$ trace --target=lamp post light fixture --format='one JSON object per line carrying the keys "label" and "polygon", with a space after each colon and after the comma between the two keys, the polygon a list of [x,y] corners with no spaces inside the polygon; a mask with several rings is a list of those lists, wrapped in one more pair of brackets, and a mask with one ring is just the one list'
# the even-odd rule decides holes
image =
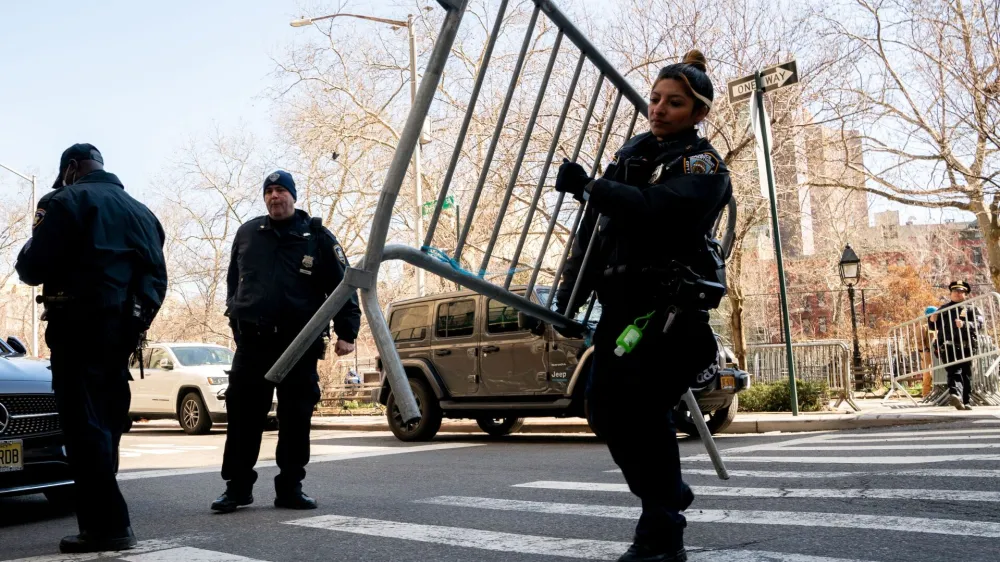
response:
{"label": "lamp post light fixture", "polygon": [[[314,18],[308,18],[304,17],[290,22],[291,27],[302,27],[311,25],[318,21],[340,17],[348,17],[387,24],[391,26],[394,31],[404,27],[408,31],[411,107],[415,102],[417,87],[416,52],[413,14],[409,15],[406,21],[397,20],[365,15],[345,13],[338,13]],[[414,239],[416,248],[420,248],[423,242],[423,236],[421,168],[421,146],[425,141],[422,133],[419,141],[414,148],[413,160],[414,171],[415,219]],[[425,272],[422,268],[417,267],[417,296],[424,296]],[[425,11],[434,9],[428,6]]]}
{"label": "lamp post light fixture", "polygon": [[848,243],[844,250],[839,263],[839,273],[843,284],[847,286],[851,312],[853,339],[853,354],[852,367],[855,390],[860,390],[864,385],[864,369],[860,352],[857,325],[857,318],[855,308],[855,291],[854,287],[859,281],[861,277],[861,260]]}

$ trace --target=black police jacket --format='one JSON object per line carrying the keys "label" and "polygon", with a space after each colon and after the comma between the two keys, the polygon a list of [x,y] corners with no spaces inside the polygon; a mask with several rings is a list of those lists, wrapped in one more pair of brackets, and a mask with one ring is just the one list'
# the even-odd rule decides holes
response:
{"label": "black police jacket", "polygon": [[[975,307],[951,301],[937,309],[934,325],[937,339],[939,357],[947,363],[971,357],[978,352],[979,329],[981,324],[979,314]],[[961,328],[957,327],[956,322],[960,320],[963,324]]]}
{"label": "black police jacket", "polygon": [[[302,210],[297,210],[291,219],[277,223],[265,215],[248,221],[239,228],[234,240],[227,279],[227,315],[233,321],[249,323],[292,332],[300,331],[341,281],[349,264],[342,248],[334,235]],[[355,293],[334,318],[334,330],[339,339],[353,344],[360,327],[360,311]]]}
{"label": "black police jacket", "polygon": [[148,208],[125,192],[123,184],[114,174],[99,170],[83,176],[74,184],[60,188],[42,197],[38,204],[31,238],[20,251],[15,268],[21,280],[30,285],[44,284],[44,295],[65,297],[65,307],[76,309],[124,311],[133,296],[140,299],[154,316],[162,304],[167,290],[167,273],[163,250],[165,235],[160,222]]}
{"label": "black police jacket", "polygon": [[[602,177],[588,184],[589,201],[556,295],[557,309],[573,316],[590,293],[596,289],[601,305],[633,311],[649,305],[650,295],[627,274],[648,268],[667,268],[673,261],[685,265],[704,278],[725,283],[718,276],[724,266],[709,246],[716,222],[733,195],[729,173],[720,156],[706,139],[701,138],[692,130],[659,141],[650,133],[641,134],[631,139],[618,151]],[[598,231],[595,249],[584,272],[580,269],[595,227]],[[575,283],[582,275],[581,288],[571,311],[565,311]],[[625,271],[625,275],[611,275],[612,270]]]}

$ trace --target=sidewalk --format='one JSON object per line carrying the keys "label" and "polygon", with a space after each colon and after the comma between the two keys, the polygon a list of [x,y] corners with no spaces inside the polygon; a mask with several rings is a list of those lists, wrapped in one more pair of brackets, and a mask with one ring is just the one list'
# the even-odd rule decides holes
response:
{"label": "sidewalk", "polygon": [[[949,407],[914,406],[908,401],[895,401],[884,405],[881,400],[863,400],[855,400],[862,411],[855,413],[844,407],[834,412],[807,412],[794,416],[790,413],[739,413],[731,425],[722,433],[737,434],[779,432],[798,432],[858,429],[970,420],[994,420],[1000,430],[1000,407],[979,407],[971,411],[959,411]],[[313,416],[312,425],[313,429],[363,431],[389,431],[385,415],[373,416]],[[527,418],[519,433],[591,433],[586,420],[579,418]],[[474,420],[454,420],[444,419],[440,432],[448,433],[482,433]]]}

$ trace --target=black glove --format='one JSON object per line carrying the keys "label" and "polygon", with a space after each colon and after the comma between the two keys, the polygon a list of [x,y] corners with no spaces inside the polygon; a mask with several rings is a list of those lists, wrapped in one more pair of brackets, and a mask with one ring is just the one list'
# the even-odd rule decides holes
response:
{"label": "black glove", "polygon": [[572,194],[574,198],[582,202],[584,189],[586,185],[590,182],[590,178],[584,168],[575,162],[571,162],[564,158],[563,163],[560,167],[558,173],[555,187],[557,191]]}

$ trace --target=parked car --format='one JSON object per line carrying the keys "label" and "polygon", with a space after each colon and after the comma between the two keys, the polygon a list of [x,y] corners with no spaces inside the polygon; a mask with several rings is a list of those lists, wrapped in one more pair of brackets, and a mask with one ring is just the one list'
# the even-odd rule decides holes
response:
{"label": "parked car", "polygon": [[[176,419],[187,434],[206,434],[215,423],[226,423],[227,419],[225,398],[234,353],[226,347],[212,344],[196,343],[152,343],[144,349],[142,357],[144,375],[140,374],[138,358],[133,356],[130,367],[132,399],[129,414],[132,422],[141,419]],[[275,391],[269,414],[269,429],[276,429],[277,395]]]}
{"label": "parked car", "polygon": [[70,505],[73,481],[65,451],[63,437],[52,387],[52,376],[48,361],[26,357],[26,347],[13,336],[5,342],[0,340],[0,497],[43,493],[49,501],[64,506]]}
{"label": "parked car", "polygon": [[[593,349],[582,340],[563,337],[551,327],[502,303],[471,291],[460,291],[392,303],[387,312],[389,327],[422,416],[416,424],[404,424],[380,362],[382,385],[378,399],[385,407],[390,428],[398,439],[405,441],[429,440],[438,432],[443,418],[472,418],[488,435],[499,436],[517,432],[526,417],[586,417],[587,406],[583,391]],[[710,432],[722,431],[732,421],[738,408],[737,394],[749,386],[749,374],[736,368],[732,354],[720,343],[720,369],[709,372],[696,391],[699,404],[708,419]],[[680,405],[677,412],[678,428],[689,435],[697,434],[690,416]],[[530,298],[535,302],[546,302],[549,288],[537,286]],[[594,328],[601,313],[600,303],[595,303],[589,321]],[[576,320],[582,322],[589,303],[585,304]]]}

